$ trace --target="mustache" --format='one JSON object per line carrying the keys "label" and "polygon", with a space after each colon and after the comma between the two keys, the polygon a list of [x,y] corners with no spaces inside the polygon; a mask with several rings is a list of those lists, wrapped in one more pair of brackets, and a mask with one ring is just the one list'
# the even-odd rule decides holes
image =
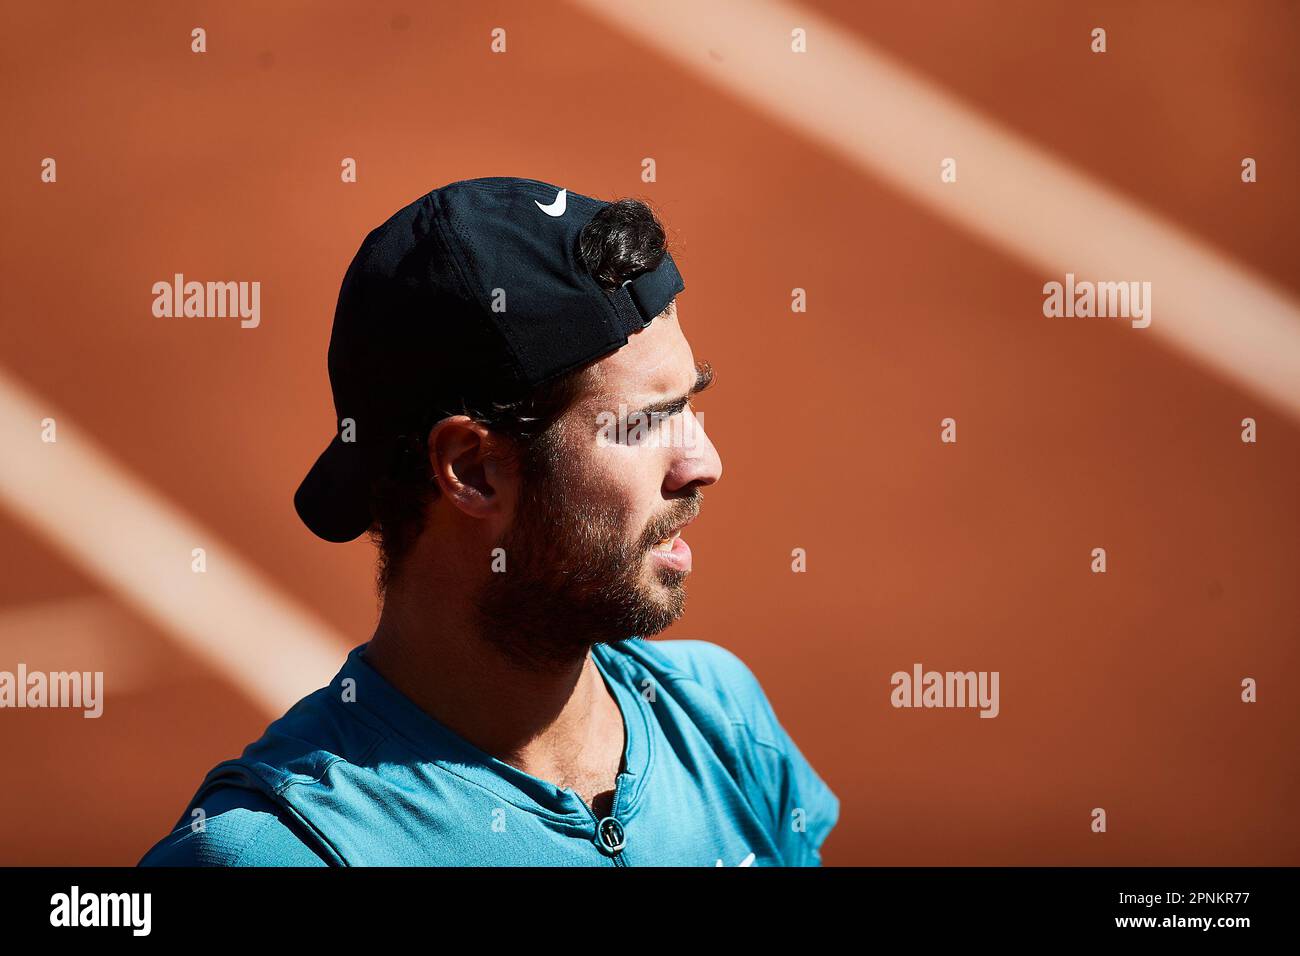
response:
{"label": "mustache", "polygon": [[685,522],[693,520],[699,515],[702,505],[703,494],[697,488],[692,495],[675,500],[666,513],[650,522],[639,543],[639,550],[647,551],[670,534],[673,529]]}

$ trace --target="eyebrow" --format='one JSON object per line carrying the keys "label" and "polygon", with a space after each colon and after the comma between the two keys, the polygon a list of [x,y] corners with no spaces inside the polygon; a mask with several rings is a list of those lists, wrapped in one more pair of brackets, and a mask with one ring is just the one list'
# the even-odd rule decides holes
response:
{"label": "eyebrow", "polygon": [[687,394],[680,397],[649,404],[634,412],[630,412],[628,418],[630,419],[638,415],[649,417],[664,415],[672,415],[682,411],[693,396],[705,391],[714,383],[714,372],[712,366],[706,361],[695,362],[696,380]]}

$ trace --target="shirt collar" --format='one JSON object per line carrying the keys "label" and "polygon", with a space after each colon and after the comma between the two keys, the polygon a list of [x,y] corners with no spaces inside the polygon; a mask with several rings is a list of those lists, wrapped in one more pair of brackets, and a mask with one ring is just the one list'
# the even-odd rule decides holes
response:
{"label": "shirt collar", "polygon": [[[591,811],[578,795],[514,767],[473,745],[417,706],[388,681],[363,658],[366,643],[353,648],[330,686],[342,696],[351,688],[354,702],[386,724],[423,758],[449,772],[489,790],[520,809],[584,827],[592,825]],[[625,730],[624,769],[619,775],[613,814],[618,817],[629,815],[640,799],[650,762],[650,705],[635,687],[635,676],[625,655],[608,644],[597,644],[592,651],[593,660],[613,694],[622,716]]]}

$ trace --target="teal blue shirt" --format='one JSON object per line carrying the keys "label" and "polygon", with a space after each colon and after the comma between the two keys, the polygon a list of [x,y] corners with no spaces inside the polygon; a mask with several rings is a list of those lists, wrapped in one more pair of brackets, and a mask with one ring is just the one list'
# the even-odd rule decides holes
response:
{"label": "teal blue shirt", "polygon": [[516,769],[457,736],[393,687],[354,648],[332,682],[299,701],[237,759],[220,763],[207,775],[173,831],[145,855],[140,865],[173,866],[435,865],[442,866],[820,866],[820,846],[838,819],[839,801],[782,727],[755,676],[739,658],[719,645],[693,640],[649,641],[633,638],[593,647],[592,656],[621,709],[626,732],[625,752],[609,816],[600,820],[578,794]]}

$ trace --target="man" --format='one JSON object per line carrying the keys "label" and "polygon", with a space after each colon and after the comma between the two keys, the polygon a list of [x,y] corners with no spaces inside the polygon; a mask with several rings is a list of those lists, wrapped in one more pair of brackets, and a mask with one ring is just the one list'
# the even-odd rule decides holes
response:
{"label": "man", "polygon": [[685,288],[653,211],[638,201],[603,202],[530,179],[489,178],[452,183],[417,200],[369,234],[344,278],[328,353],[339,431],[296,492],[297,512],[315,535],[339,543],[369,532],[379,548],[380,619],[371,641],[354,649],[332,683],[301,700],[235,759],[213,768],[171,833],[144,857],[142,865],[819,865],[819,847],[838,818],[839,803],[781,726],[754,675],[733,653],[703,640],[647,641],[681,615],[692,557],[681,531],[700,513],[701,489],[719,480],[722,464],[691,403],[713,378],[682,335],[675,298]]}

